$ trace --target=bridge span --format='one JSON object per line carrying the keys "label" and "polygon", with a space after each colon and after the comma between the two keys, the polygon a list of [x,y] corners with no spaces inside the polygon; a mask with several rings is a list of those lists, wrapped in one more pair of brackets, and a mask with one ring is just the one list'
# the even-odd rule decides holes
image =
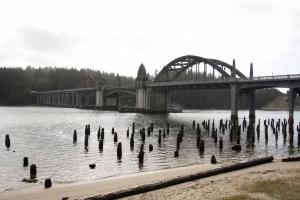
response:
{"label": "bridge span", "polygon": [[80,88],[68,90],[47,91],[35,92],[38,98],[37,102],[41,105],[64,106],[82,108],[94,108],[105,109],[111,107],[120,107],[119,98],[120,94],[125,93],[135,96],[135,110],[138,112],[149,112],[162,113],[169,112],[171,107],[171,99],[170,92],[173,90],[196,89],[229,89],[231,96],[231,119],[236,122],[238,118],[238,103],[240,94],[245,94],[249,99],[249,119],[255,120],[255,91],[259,89],[268,88],[289,88],[289,120],[293,121],[294,106],[295,98],[300,92],[300,74],[296,74],[275,76],[263,76],[253,77],[253,66],[251,62],[250,67],[250,72],[249,77],[245,75],[236,68],[235,61],[231,64],[215,59],[207,58],[191,55],[187,55],[175,59],[170,62],[151,80],[147,77],[146,69],[143,64],[140,65],[135,82],[135,86],[112,87],[112,86],[98,84],[92,88]]}

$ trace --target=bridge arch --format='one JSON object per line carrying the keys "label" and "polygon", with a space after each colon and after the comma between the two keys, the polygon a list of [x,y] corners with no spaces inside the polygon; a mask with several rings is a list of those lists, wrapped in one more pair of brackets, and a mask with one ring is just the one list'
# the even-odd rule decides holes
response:
{"label": "bridge arch", "polygon": [[[247,77],[243,74],[233,66],[225,62],[216,59],[212,59],[191,55],[187,55],[175,59],[167,64],[158,74],[154,79],[154,82],[169,81],[173,81],[177,79],[181,74],[185,72],[189,69],[198,64],[203,63],[206,65],[208,65],[220,73],[222,77],[227,78],[231,76],[231,73],[234,69],[236,74],[239,78],[243,78]],[[230,74],[225,70],[230,70]]]}

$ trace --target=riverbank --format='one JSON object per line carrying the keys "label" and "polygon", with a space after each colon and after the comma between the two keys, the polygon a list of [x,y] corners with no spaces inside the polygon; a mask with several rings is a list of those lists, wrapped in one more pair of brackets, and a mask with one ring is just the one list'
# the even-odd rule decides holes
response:
{"label": "riverbank", "polygon": [[[300,162],[283,163],[279,160],[276,160],[271,163],[261,165],[241,170],[222,174],[207,178],[202,179],[173,186],[166,188],[129,197],[125,199],[210,199],[220,199],[224,198],[237,199],[242,199],[237,195],[243,195],[247,199],[257,199],[268,196],[262,192],[258,193],[248,189],[257,181],[270,181],[271,186],[275,180],[293,182],[300,184],[296,180],[288,181],[292,179],[300,180]],[[160,180],[172,178],[197,172],[204,171],[222,166],[227,164],[220,164],[216,165],[204,164],[178,168],[146,172],[111,178],[101,180],[87,183],[67,184],[58,184],[49,189],[45,189],[41,186],[28,189],[14,191],[2,193],[0,199],[10,200],[13,199],[61,199],[64,197],[71,199],[82,199],[122,189],[159,181]],[[283,186],[283,189],[289,189]],[[281,191],[285,194],[286,191]]]}

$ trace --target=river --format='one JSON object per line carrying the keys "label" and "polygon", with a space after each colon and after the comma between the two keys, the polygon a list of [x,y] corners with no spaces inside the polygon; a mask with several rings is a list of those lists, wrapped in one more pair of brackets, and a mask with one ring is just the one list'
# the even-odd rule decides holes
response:
{"label": "river", "polygon": [[[209,163],[211,155],[215,154],[219,162],[238,161],[259,156],[270,155],[277,157],[292,155],[300,155],[300,151],[297,142],[297,132],[295,132],[293,144],[283,142],[283,138],[280,132],[277,146],[275,142],[275,136],[269,129],[269,143],[265,144],[263,122],[261,120],[261,133],[260,140],[256,139],[254,147],[247,145],[245,133],[242,133],[241,143],[242,147],[242,152],[235,152],[231,150],[228,131],[223,135],[224,147],[222,152],[214,143],[214,139],[202,130],[205,143],[205,154],[199,154],[196,145],[196,135],[192,127],[192,121],[196,119],[196,123],[200,123],[204,120],[214,119],[217,127],[220,119],[228,119],[231,111],[225,110],[186,110],[182,113],[160,114],[149,114],[121,113],[109,111],[86,110],[67,108],[41,107],[0,107],[0,192],[2,192],[43,184],[45,178],[51,177],[53,184],[80,182],[103,179],[102,178],[146,171],[198,164]],[[146,137],[145,146],[145,157],[143,167],[139,166],[137,156],[141,141],[139,134],[135,134],[135,147],[133,151],[130,150],[130,141],[126,134],[127,128],[131,126],[134,121],[137,133],[141,127],[147,127],[154,122],[154,132],[150,137]],[[29,178],[29,167],[23,167],[23,160],[25,156],[29,157],[29,163],[37,164],[37,178],[39,182],[35,184],[22,183],[22,178]],[[266,111],[258,110],[255,117],[262,120],[270,118],[279,119],[288,118],[288,111]],[[185,124],[185,131],[178,158],[174,158],[174,152],[176,148],[176,138],[181,124]],[[117,160],[116,148],[111,131],[113,126],[118,134],[118,140],[123,144],[123,155],[121,160]],[[105,129],[104,147],[102,153],[98,149],[97,131],[99,126]],[[170,133],[166,138],[162,138],[162,145],[158,147],[158,129],[165,128],[168,121],[170,125]],[[88,150],[84,149],[84,129],[86,124],[90,124],[91,128]],[[6,133],[10,135],[11,147],[7,149],[4,143]],[[76,128],[78,135],[78,142],[73,145],[73,132]],[[300,111],[295,111],[295,128],[300,119]],[[239,117],[248,116],[248,111],[239,111]],[[148,144],[153,144],[154,150],[149,153]],[[88,166],[92,163],[96,163],[96,168],[92,170]]]}

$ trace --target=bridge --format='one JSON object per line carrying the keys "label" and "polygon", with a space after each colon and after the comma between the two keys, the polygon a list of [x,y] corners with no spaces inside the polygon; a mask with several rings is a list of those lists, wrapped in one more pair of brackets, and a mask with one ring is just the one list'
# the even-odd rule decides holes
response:
{"label": "bridge", "polygon": [[288,96],[289,102],[289,120],[293,121],[294,106],[295,98],[300,92],[300,74],[273,76],[265,76],[253,77],[253,63],[250,64],[250,72],[249,77],[245,75],[236,68],[235,61],[231,64],[215,59],[207,58],[191,55],[187,55],[175,59],[170,62],[157,74],[153,80],[149,80],[146,74],[146,70],[143,64],[139,67],[136,80],[135,86],[112,87],[107,85],[98,83],[95,88],[80,88],[69,90],[65,90],[36,92],[38,99],[38,104],[42,105],[65,106],[82,108],[91,107],[102,109],[119,106],[119,98],[121,93],[127,93],[135,96],[135,108],[137,112],[149,112],[162,113],[169,112],[171,107],[171,99],[170,92],[173,90],[196,89],[229,89],[231,96],[231,119],[236,122],[238,118],[238,104],[239,98],[243,93],[249,98],[249,119],[255,120],[255,91],[259,89],[268,88],[289,88]]}

